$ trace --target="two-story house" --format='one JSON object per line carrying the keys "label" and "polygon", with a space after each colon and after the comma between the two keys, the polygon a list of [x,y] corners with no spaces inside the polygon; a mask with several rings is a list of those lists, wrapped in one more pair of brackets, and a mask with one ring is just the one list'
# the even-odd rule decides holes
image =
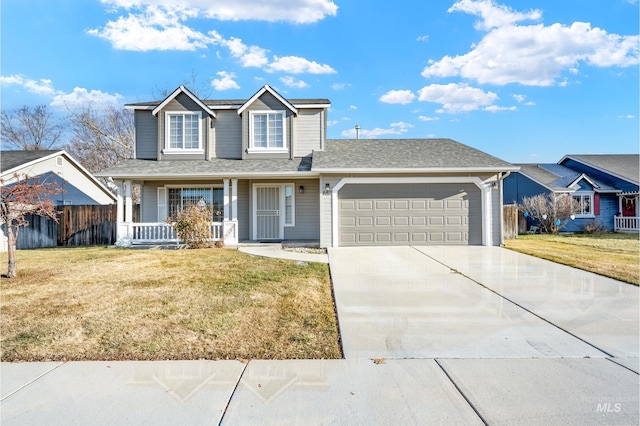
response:
{"label": "two-story house", "polygon": [[[499,245],[502,240],[502,179],[517,167],[470,147],[449,139],[327,140],[327,115],[330,105],[328,99],[286,99],[266,84],[248,100],[201,100],[182,85],[162,101],[128,104],[135,114],[135,157],[97,174],[103,177],[112,177],[119,187],[119,237],[136,241],[163,241],[175,238],[164,219],[190,204],[205,204],[213,207],[212,225],[215,237],[231,244],[246,241],[313,241],[321,246],[458,244]],[[131,184],[141,184],[141,223],[132,223]]]}

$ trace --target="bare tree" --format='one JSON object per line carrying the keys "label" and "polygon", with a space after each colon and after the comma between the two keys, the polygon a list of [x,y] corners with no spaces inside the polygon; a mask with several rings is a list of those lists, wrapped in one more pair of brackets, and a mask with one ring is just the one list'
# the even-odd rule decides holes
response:
{"label": "bare tree", "polygon": [[[200,99],[207,99],[212,96],[213,91],[211,83],[200,80],[195,70],[192,70],[189,78],[183,80],[179,85],[183,85],[196,96]],[[169,86],[163,88],[158,86],[152,89],[152,96],[157,99],[164,99],[172,93],[176,87],[168,88]]]}
{"label": "bare tree", "polygon": [[579,204],[570,195],[565,193],[561,194],[550,193],[548,194],[541,194],[530,197],[524,197],[521,204],[518,206],[520,210],[525,212],[529,216],[540,224],[541,232],[557,234],[568,222],[573,215],[580,210]]}
{"label": "bare tree", "polygon": [[70,142],[65,146],[66,150],[86,168],[93,173],[114,165],[128,158],[133,158],[134,148],[134,118],[132,112],[118,107],[110,106],[103,108],[98,108],[91,104],[87,104],[76,110],[69,110],[69,120],[72,134]]}
{"label": "bare tree", "polygon": [[14,278],[17,274],[16,261],[15,257],[16,243],[20,228],[28,226],[27,215],[33,214],[49,217],[58,222],[55,205],[51,197],[64,191],[57,182],[44,182],[35,178],[31,178],[27,175],[20,175],[16,173],[9,179],[0,179],[0,192],[1,196],[0,205],[0,224],[6,224],[8,243],[8,269],[7,278]]}
{"label": "bare tree", "polygon": [[62,126],[54,121],[52,114],[46,105],[40,105],[32,108],[26,105],[19,109],[9,113],[3,110],[1,116],[1,137],[8,145],[25,150],[44,150],[52,148],[58,141],[62,133]]}

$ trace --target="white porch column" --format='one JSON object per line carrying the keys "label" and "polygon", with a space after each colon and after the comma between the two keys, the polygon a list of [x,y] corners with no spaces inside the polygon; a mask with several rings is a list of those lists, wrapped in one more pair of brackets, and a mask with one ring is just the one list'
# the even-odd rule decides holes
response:
{"label": "white porch column", "polygon": [[223,182],[224,204],[223,238],[224,244],[232,244],[234,245],[238,243],[237,232],[237,179],[231,180],[231,195],[229,190],[230,183],[230,179],[224,179]]}
{"label": "white porch column", "polygon": [[124,221],[128,223],[133,223],[133,216],[132,193],[132,180],[124,180],[125,200],[125,214]]}
{"label": "white porch column", "polygon": [[118,241],[126,235],[126,231],[122,225],[124,221],[123,185],[122,181],[117,180],[113,182],[117,186],[116,203],[117,208],[116,221],[116,240]]}
{"label": "white porch column", "polygon": [[231,205],[231,220],[236,221],[237,221],[238,217],[237,206],[237,192],[238,179],[232,179],[232,184]]}
{"label": "white porch column", "polygon": [[223,189],[224,199],[223,203],[224,221],[228,221],[230,218],[229,189],[229,179],[223,179]]}

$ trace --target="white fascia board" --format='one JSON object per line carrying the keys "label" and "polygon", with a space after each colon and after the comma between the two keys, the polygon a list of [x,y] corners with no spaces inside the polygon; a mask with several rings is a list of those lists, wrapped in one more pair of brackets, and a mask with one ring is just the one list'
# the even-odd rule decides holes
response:
{"label": "white fascia board", "polygon": [[316,172],[325,173],[360,174],[373,174],[377,173],[384,174],[392,174],[403,173],[408,174],[423,173],[456,173],[460,174],[465,173],[489,173],[512,172],[519,171],[520,167],[506,168],[475,168],[471,169],[449,168],[361,168],[357,169],[339,168],[316,168],[312,167],[312,171]]}
{"label": "white fascia board", "polygon": [[159,105],[152,110],[152,115],[156,116],[169,102],[177,97],[180,93],[184,93],[209,115],[215,118],[215,112],[212,110],[193,94],[185,87],[181,85],[171,94]]}
{"label": "white fascia board", "polygon": [[126,105],[125,104],[124,109],[129,110],[146,110],[153,111],[156,107],[157,106],[148,105],[150,106],[136,105]]}
{"label": "white fascia board", "polygon": [[293,104],[296,108],[301,109],[313,109],[324,108],[328,108],[332,105],[329,103],[325,104]]}
{"label": "white fascia board", "polygon": [[265,85],[257,92],[246,102],[238,109],[238,115],[242,114],[243,111],[256,100],[261,97],[264,93],[268,91],[272,95],[286,107],[295,114],[297,114],[297,108],[284,98],[268,85]]}
{"label": "white fascia board", "polygon": [[152,174],[139,175],[127,174],[109,174],[113,179],[126,180],[152,180],[156,181],[161,180],[198,180],[214,178],[215,179],[230,178],[237,179],[246,178],[250,179],[263,178],[284,178],[289,179],[293,177],[298,178],[316,178],[321,175],[313,172],[306,172],[292,171],[290,172],[275,172],[271,173],[259,172],[224,172],[200,174],[171,175],[163,174],[154,175]]}
{"label": "white fascia board", "polygon": [[590,178],[583,173],[570,184],[569,187],[573,187],[577,185],[579,181],[584,179],[585,180],[592,186],[593,186],[594,190],[599,188],[599,185],[595,184]]}

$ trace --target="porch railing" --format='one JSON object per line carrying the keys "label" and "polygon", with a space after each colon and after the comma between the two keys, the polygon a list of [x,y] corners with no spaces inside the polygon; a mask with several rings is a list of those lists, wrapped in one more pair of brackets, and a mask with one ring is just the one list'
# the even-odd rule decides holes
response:
{"label": "porch railing", "polygon": [[614,230],[617,232],[636,232],[640,231],[640,217],[632,217],[616,216],[614,219]]}
{"label": "porch railing", "polygon": [[[121,235],[130,237],[133,244],[154,244],[179,243],[180,241],[174,229],[170,224],[162,222],[156,223],[121,223]],[[221,222],[213,222],[210,227],[211,237],[213,241],[223,240],[225,235],[224,230],[224,224]]]}

